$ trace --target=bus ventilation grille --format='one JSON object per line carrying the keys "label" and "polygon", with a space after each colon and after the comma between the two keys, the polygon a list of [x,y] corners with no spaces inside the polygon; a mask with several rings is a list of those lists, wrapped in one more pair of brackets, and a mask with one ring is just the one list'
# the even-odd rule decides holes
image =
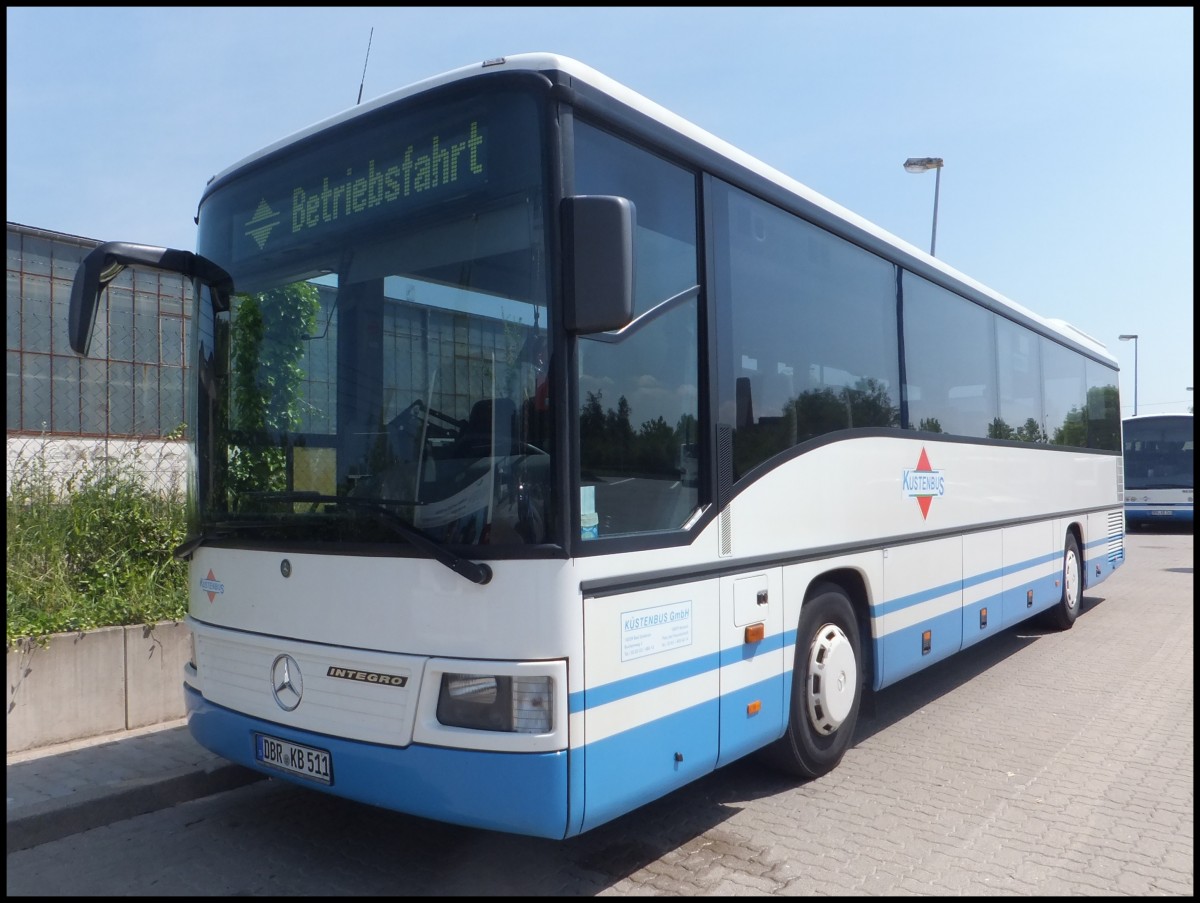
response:
{"label": "bus ventilation grille", "polygon": [[1108,513],[1108,532],[1107,557],[1109,562],[1114,562],[1124,560],[1123,540],[1124,536],[1124,515],[1122,511]]}

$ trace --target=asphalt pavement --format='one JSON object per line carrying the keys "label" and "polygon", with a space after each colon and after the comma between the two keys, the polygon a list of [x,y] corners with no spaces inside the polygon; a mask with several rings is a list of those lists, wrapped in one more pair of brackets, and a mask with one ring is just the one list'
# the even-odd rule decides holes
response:
{"label": "asphalt pavement", "polygon": [[200,746],[189,734],[184,718],[150,728],[89,739],[7,756],[7,850],[9,854],[84,831],[251,783],[266,776],[228,762]]}

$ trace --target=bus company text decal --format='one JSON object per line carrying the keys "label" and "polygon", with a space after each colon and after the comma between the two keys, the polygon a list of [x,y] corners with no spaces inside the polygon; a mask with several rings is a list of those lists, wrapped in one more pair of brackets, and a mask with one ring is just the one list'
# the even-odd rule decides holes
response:
{"label": "bus company text decal", "polygon": [[936,497],[942,497],[945,493],[945,480],[944,473],[931,467],[926,451],[923,447],[915,470],[904,470],[902,476],[902,487],[903,495],[908,498],[915,498],[921,511],[923,520],[927,518],[932,499]]}
{"label": "bus company text decal", "polygon": [[408,678],[403,675],[394,675],[385,673],[365,671],[334,666],[329,666],[327,670],[327,677],[358,681],[402,688],[406,686]]}
{"label": "bus company text decal", "polygon": [[692,645],[692,600],[621,613],[621,660],[626,661],[666,651]]}

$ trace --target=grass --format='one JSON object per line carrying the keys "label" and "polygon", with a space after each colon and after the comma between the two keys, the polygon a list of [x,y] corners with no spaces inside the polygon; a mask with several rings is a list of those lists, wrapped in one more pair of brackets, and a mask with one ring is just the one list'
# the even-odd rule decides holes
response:
{"label": "grass", "polygon": [[7,505],[7,642],[109,626],[149,624],[164,620],[182,620],[187,608],[187,564],[174,560],[171,553],[185,536],[185,501],[179,491],[164,492],[151,486],[138,467],[136,450],[126,460],[86,462],[64,482],[56,479],[41,452],[10,465]]}

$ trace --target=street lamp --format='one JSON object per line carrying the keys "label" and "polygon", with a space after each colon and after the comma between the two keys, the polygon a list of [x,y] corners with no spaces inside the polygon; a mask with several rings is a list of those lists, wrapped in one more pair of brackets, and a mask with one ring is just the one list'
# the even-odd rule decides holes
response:
{"label": "street lamp", "polygon": [[939,193],[940,193],[940,173],[943,166],[943,159],[939,157],[908,158],[904,164],[904,169],[911,173],[923,173],[932,169],[936,170],[932,233],[930,255],[935,256],[936,235]]}
{"label": "street lamp", "polygon": [[1137,416],[1138,380],[1138,334],[1123,334],[1118,337],[1121,341],[1132,340],[1134,344],[1135,359],[1134,370],[1134,406],[1133,415]]}

